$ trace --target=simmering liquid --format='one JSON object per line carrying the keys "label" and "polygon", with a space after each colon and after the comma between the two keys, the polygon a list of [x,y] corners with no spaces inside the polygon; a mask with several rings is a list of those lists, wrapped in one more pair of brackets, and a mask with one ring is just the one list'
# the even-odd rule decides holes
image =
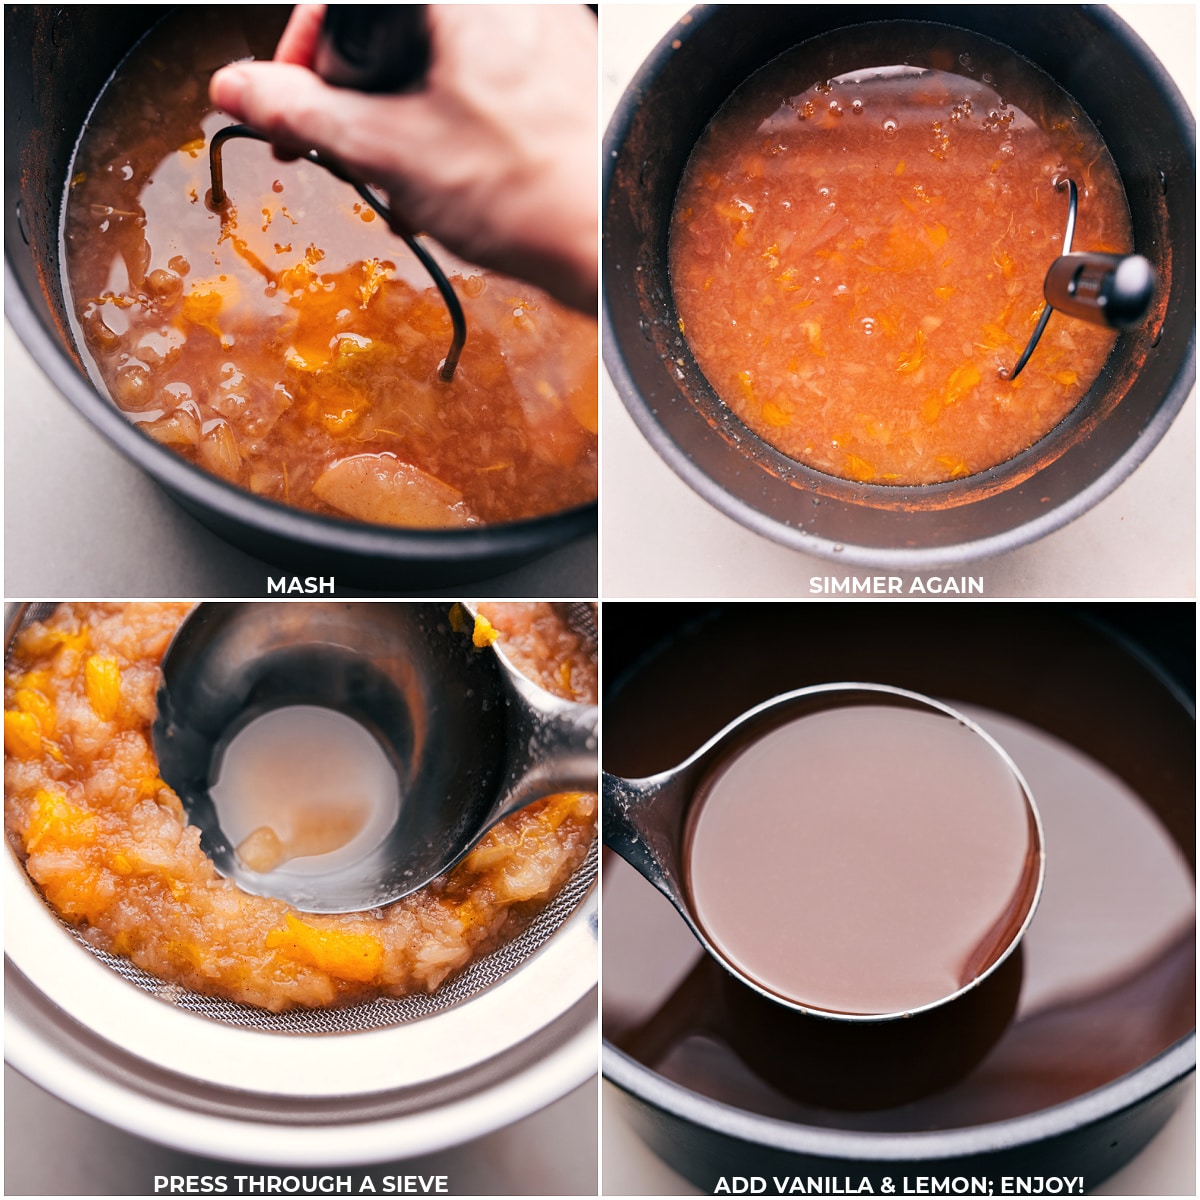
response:
{"label": "simmering liquid", "polygon": [[307,704],[278,708],[249,722],[229,743],[220,761],[217,778],[209,788],[224,833],[236,845],[239,856],[251,870],[267,873],[287,862],[291,871],[306,873],[334,870],[357,860],[377,847],[395,822],[400,802],[398,778],[379,742],[354,719],[330,709]]}
{"label": "simmering liquid", "polygon": [[785,454],[830,475],[877,484],[927,484],[968,476],[1009,459],[1046,434],[1084,397],[1113,347],[1115,333],[1056,314],[1022,375],[1010,382],[1000,374],[1015,365],[1043,307],[1042,280],[1063,246],[1068,198],[1054,184],[1069,177],[1079,188],[1079,214],[1073,249],[1127,252],[1133,247],[1129,215],[1115,164],[1088,118],[1047,76],[996,43],[936,26],[890,22],[827,35],[779,57],[735,92],[702,136],[683,176],[672,221],[670,264],[679,321],[697,361],[721,399],[756,433]]}
{"label": "simmering liquid", "polygon": [[1026,916],[1036,875],[1036,841],[1022,787],[1002,757],[978,734],[947,716],[890,707],[862,705],[809,715],[775,729],[739,753],[704,787],[691,835],[688,884],[701,925],[720,951],[747,975],[782,997],[827,1011],[857,1014],[888,1014],[935,1003],[968,984],[998,959]]}

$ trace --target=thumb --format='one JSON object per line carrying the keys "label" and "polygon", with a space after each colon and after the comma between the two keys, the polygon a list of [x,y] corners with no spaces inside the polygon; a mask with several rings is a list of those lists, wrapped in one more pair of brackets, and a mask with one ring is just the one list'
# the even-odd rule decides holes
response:
{"label": "thumb", "polygon": [[313,148],[332,158],[339,158],[338,149],[345,146],[347,130],[354,128],[356,99],[352,93],[328,86],[310,70],[294,64],[263,62],[237,64],[218,70],[210,82],[210,98],[216,106],[269,137],[277,152],[284,157],[296,157]]}

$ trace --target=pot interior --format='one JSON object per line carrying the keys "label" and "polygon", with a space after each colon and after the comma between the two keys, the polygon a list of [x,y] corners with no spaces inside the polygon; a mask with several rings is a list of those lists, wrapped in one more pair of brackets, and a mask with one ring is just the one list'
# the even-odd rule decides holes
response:
{"label": "pot interior", "polygon": [[[156,479],[189,512],[220,535],[260,558],[298,568],[335,572],[342,582],[373,588],[393,585],[405,588],[477,578],[528,563],[565,542],[595,530],[597,505],[593,502],[544,516],[466,529],[434,530],[375,525],[287,508],[228,483],[187,462],[136,429],[93,384],[76,348],[63,277],[60,231],[62,202],[78,137],[105,83],[132,47],[171,7],[162,5],[62,6],[15,6],[5,18],[5,189],[6,315],[56,387],[121,452]],[[278,18],[263,5],[267,24]]]}
{"label": "pot interior", "polygon": [[[980,721],[1011,754],[1028,780],[1045,822],[1046,888],[1023,945],[1024,976],[1016,1016],[992,1051],[963,1078],[921,1099],[893,1107],[849,1098],[800,1100],[769,1084],[733,1046],[742,1038],[720,980],[671,906],[619,859],[605,867],[604,1035],[648,1073],[746,1113],[830,1129],[890,1132],[954,1129],[1023,1116],[1075,1099],[1139,1069],[1190,1033],[1195,1023],[1194,722],[1185,689],[1194,675],[1194,629],[1190,605],[1155,610],[1099,605],[1099,612],[1057,611],[1054,606],[1026,606],[993,615],[976,608],[957,614],[913,605],[865,618],[855,605],[826,605],[803,622],[813,636],[791,637],[801,620],[798,610],[741,606],[670,613],[670,623],[645,606],[617,606],[606,615],[606,655],[614,685],[605,702],[605,769],[637,778],[675,765],[746,708],[788,689],[841,680],[867,680],[908,688],[945,700]],[[1142,656],[1146,644],[1168,661],[1175,684]]]}
{"label": "pot interior", "polygon": [[[1186,397],[1194,375],[1194,121],[1161,66],[1117,19],[1097,10],[996,8],[945,9],[907,6],[856,6],[853,23],[886,22],[896,31],[897,56],[920,63],[926,45],[944,40],[947,23],[982,35],[1019,53],[1057,81],[1087,112],[1106,141],[1122,176],[1133,220],[1135,247],[1154,262],[1161,282],[1150,315],[1140,328],[1120,338],[1097,383],[1072,413],[1035,445],[998,467],[949,484],[906,487],[854,483],[806,468],[767,445],[730,413],[705,379],[680,332],[668,275],[668,234],[674,197],[688,156],[705,126],[736,87],[782,50],[848,24],[847,10],[806,6],[728,6],[695,12],[660,44],[627,92],[606,135],[604,232],[607,365],[636,421],[668,463],[708,500],[759,532],[813,552],[843,542],[852,561],[855,547],[916,550],[986,544],[988,553],[1031,539],[1023,525],[1044,532],[1078,514],[1104,492],[1082,501],[1079,494],[1102,478],[1109,491],[1148,453]],[[830,57],[829,76],[866,65]]]}
{"label": "pot interior", "polygon": [[79,9],[18,9],[6,15],[6,56],[5,241],[8,260],[39,323],[68,352],[83,379],[87,375],[74,349],[61,282],[59,223],[62,198],[77,137],[104,83],[135,42],[167,11],[167,5],[117,6],[91,14]]}

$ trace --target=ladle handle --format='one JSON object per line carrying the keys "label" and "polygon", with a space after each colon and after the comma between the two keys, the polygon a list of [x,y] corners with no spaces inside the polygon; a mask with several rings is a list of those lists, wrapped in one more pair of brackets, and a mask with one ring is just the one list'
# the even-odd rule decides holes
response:
{"label": "ladle handle", "polygon": [[523,681],[513,681],[520,703],[514,713],[509,738],[509,756],[505,779],[500,789],[497,805],[489,817],[488,826],[543,796],[563,791],[595,791],[597,782],[597,737],[598,711],[596,706],[558,700],[541,694]]}
{"label": "ladle handle", "polygon": [[1155,271],[1147,259],[1137,253],[1123,256],[1096,252],[1080,252],[1061,256],[1051,265],[1044,282],[1044,295],[1047,303],[1056,310],[1091,323],[1126,330],[1141,321],[1149,306],[1155,287]]}
{"label": "ladle handle", "polygon": [[423,80],[430,64],[431,48],[425,4],[351,5],[330,4],[326,8],[313,63],[316,73],[328,83],[364,92],[394,93],[415,89]]}
{"label": "ladle handle", "polygon": [[683,789],[678,786],[678,772],[646,779],[628,779],[604,772],[602,778],[602,826],[604,843],[668,898],[691,924],[691,917],[685,894],[682,841],[686,802]]}

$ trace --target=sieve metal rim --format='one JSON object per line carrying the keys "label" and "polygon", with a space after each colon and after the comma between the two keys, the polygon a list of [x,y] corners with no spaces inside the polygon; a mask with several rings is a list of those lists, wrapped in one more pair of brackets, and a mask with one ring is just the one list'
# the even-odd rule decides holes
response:
{"label": "sieve metal rim", "polygon": [[[54,1005],[79,1025],[135,1057],[180,1076],[231,1089],[306,1098],[360,1094],[421,1085],[471,1067],[537,1033],[544,1012],[566,1010],[596,984],[596,944],[589,927],[595,908],[595,887],[546,943],[497,982],[460,1004],[407,1023],[354,1032],[287,1034],[235,1026],[177,1008],[130,984],[77,942],[35,889],[11,852],[5,864],[5,957]],[[488,1036],[482,1049],[475,1031],[481,1024]]]}
{"label": "sieve metal rim", "polygon": [[126,981],[83,948],[41,899],[10,850],[4,861],[6,1004],[5,1057],[18,1071],[60,1098],[129,1132],[192,1152],[266,1163],[309,1165],[377,1161],[440,1149],[481,1135],[539,1109],[596,1075],[598,1048],[596,885],[546,944],[493,986],[452,1009],[405,1024],[357,1033],[288,1035],[236,1027],[173,1008]]}
{"label": "sieve metal rim", "polygon": [[555,1100],[597,1073],[597,892],[593,855],[579,870],[592,873],[591,887],[550,938],[502,978],[457,1004],[415,1021],[362,1031],[289,1034],[240,1027],[175,1008],[119,976],[85,946],[45,903],[9,845],[4,864],[6,968],[6,1060],[40,1086],[110,1123],[181,1149],[240,1157],[247,1162],[317,1164],[362,1162],[439,1149],[488,1132]]}
{"label": "sieve metal rim", "polygon": [[96,1046],[68,1020],[55,1021],[56,1009],[46,1010],[41,995],[16,971],[6,970],[6,1055],[17,1070],[48,1091],[85,1112],[130,1133],[186,1152],[259,1164],[298,1167],[366,1164],[438,1151],[484,1135],[532,1113],[596,1077],[598,1028],[596,991],[544,1029],[540,1037],[487,1064],[486,1074],[476,1071],[440,1087],[405,1096],[386,1094],[358,1104],[341,1100],[329,1105],[323,1120],[271,1097],[213,1096],[209,1090],[185,1085],[168,1090],[144,1087],[141,1073],[105,1042]]}

